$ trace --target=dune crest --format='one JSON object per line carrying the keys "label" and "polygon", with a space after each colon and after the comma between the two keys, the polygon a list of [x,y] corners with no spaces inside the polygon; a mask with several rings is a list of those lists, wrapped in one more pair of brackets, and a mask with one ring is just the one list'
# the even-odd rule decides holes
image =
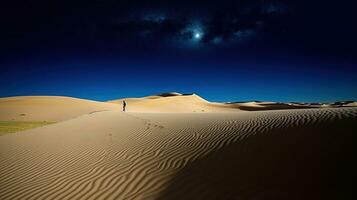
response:
{"label": "dune crest", "polygon": [[199,113],[208,112],[232,112],[239,111],[239,109],[219,103],[212,103],[195,94],[166,93],[163,94],[139,98],[127,98],[109,101],[109,103],[122,104],[123,100],[127,102],[127,110],[130,112],[160,112],[167,113],[171,112],[176,113],[182,112],[183,113],[190,113],[195,112]]}
{"label": "dune crest", "polygon": [[232,102],[226,103],[210,102],[196,94],[182,94],[175,92],[170,92],[138,98],[126,98],[104,102],[69,97],[57,96],[24,96],[0,98],[0,121],[45,121],[54,122],[66,120],[83,115],[96,112],[116,110],[118,111],[122,110],[122,103],[125,99],[127,103],[127,112],[154,113],[208,113],[229,112],[250,111],[273,110],[296,109],[321,108],[350,107],[356,107],[356,102],[352,101],[329,103],[289,103],[267,102],[256,101],[248,102]]}
{"label": "dune crest", "polygon": [[276,102],[252,101],[248,102],[210,102],[201,97],[196,94],[183,94],[175,92],[169,92],[155,95],[137,98],[125,98],[109,101],[107,102],[121,105],[123,101],[127,102],[128,106],[127,110],[130,112],[144,112],[179,113],[179,112],[186,113],[197,112],[195,113],[216,112],[226,112],[249,111],[276,110],[301,109],[320,108],[354,107],[357,105],[354,101],[326,103],[304,103],[292,102],[288,103]]}

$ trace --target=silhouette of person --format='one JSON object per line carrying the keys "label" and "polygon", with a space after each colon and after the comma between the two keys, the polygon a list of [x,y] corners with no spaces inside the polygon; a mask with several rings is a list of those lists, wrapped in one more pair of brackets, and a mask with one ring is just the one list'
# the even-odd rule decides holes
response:
{"label": "silhouette of person", "polygon": [[123,101],[123,109],[124,113],[126,109],[126,103],[127,102]]}

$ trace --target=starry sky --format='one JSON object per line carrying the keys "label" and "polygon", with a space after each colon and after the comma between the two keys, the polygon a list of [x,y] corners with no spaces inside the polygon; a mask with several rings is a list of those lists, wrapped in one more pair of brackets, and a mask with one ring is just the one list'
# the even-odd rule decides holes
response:
{"label": "starry sky", "polygon": [[285,101],[321,102],[350,100],[357,100],[357,31],[355,6],[353,2],[345,0],[338,1],[270,0],[193,0],[189,1],[163,0],[142,1],[134,0],[61,0],[45,1],[41,0],[1,1],[0,10],[0,97],[23,95],[60,95],[99,100],[107,100],[125,97],[137,97],[172,91],[184,93],[196,93],[211,101],[242,101],[257,100],[287,102]]}

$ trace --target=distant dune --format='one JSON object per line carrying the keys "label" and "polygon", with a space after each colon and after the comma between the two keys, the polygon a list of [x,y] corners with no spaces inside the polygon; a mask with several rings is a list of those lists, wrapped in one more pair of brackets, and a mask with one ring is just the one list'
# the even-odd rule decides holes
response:
{"label": "distant dune", "polygon": [[184,95],[177,93],[166,93],[162,94],[140,98],[127,98],[116,100],[108,101],[108,102],[122,105],[124,99],[127,103],[127,110],[130,112],[192,112],[230,112],[239,111],[239,109],[219,103],[211,103],[197,95],[193,94]]}
{"label": "distant dune", "polygon": [[131,112],[167,112],[165,113],[174,112],[225,112],[248,111],[273,110],[296,109],[319,108],[351,107],[353,107],[357,105],[354,101],[339,102],[327,103],[294,103],[266,102],[259,101],[243,102],[236,102],[222,103],[210,102],[195,94],[182,94],[175,92],[171,92],[139,98],[126,98],[115,100],[108,101],[109,103],[113,103],[122,105],[122,102],[125,100],[128,104],[127,110]]}
{"label": "distant dune", "polygon": [[[137,200],[176,200],[273,199],[283,200],[290,199],[350,199],[355,192],[353,185],[355,169],[353,163],[356,136],[357,108],[327,108],[294,110],[222,113],[124,113],[120,111],[109,111],[97,112],[36,129],[0,136],[0,200],[20,199],[73,199],[80,200],[101,199],[112,200],[116,199]],[[182,103],[188,98],[200,102],[205,101],[195,96],[182,96]]]}
{"label": "distant dune", "polygon": [[16,97],[0,98],[0,121],[61,121],[80,116],[80,115],[87,114],[94,112],[102,111],[107,110],[121,110],[120,106],[108,103],[102,102],[93,101],[69,97],[53,96],[20,96]]}
{"label": "distant dune", "polygon": [[210,102],[195,94],[183,94],[172,92],[138,98],[127,98],[102,102],[69,97],[55,96],[24,96],[0,98],[0,121],[47,121],[54,122],[66,120],[83,115],[97,112],[113,110],[122,111],[122,103],[124,99],[127,103],[127,112],[160,113],[188,113],[227,112],[248,111],[271,110],[294,109],[317,108],[352,107],[357,106],[356,102],[351,101],[328,103],[330,104],[292,103],[262,102],[257,101],[247,102],[218,103],[214,102]]}

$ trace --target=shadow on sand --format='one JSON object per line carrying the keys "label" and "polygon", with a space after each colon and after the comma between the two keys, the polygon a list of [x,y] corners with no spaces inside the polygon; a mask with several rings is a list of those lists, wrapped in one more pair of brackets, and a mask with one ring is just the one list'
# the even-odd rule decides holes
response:
{"label": "shadow on sand", "polygon": [[276,130],[266,133],[259,133],[210,154],[188,165],[178,173],[158,199],[163,200],[174,200],[178,199],[193,200],[214,200],[226,200],[238,199],[243,200],[270,199],[274,200],[299,199],[352,199],[354,178],[356,168],[352,166],[357,136],[354,132],[357,127],[357,118],[347,120],[331,122],[317,126],[301,127],[282,130]]}

